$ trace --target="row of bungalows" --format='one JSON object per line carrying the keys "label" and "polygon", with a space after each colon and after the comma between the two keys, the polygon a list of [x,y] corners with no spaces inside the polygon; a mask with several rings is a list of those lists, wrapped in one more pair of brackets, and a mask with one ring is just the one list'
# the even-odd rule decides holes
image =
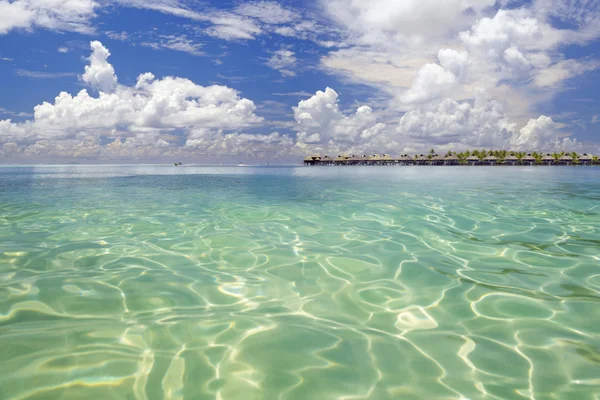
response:
{"label": "row of bungalows", "polygon": [[[323,156],[316,154],[304,158],[304,165],[311,165],[330,166],[337,165],[457,165],[461,164],[461,160],[454,154],[443,156],[437,154],[430,156],[420,154],[413,157],[406,154],[394,157],[388,154],[360,155],[339,155],[334,158],[327,155]],[[537,159],[530,153],[520,159],[512,154],[503,159],[499,159],[493,155],[489,155],[483,158],[473,155],[466,158],[464,164],[471,165],[536,165]],[[557,159],[549,154],[545,154],[541,159],[541,164],[546,165],[570,165],[574,163],[573,159],[570,155],[566,154]],[[593,159],[590,155],[584,154],[578,157],[578,163],[582,165],[590,165]]]}

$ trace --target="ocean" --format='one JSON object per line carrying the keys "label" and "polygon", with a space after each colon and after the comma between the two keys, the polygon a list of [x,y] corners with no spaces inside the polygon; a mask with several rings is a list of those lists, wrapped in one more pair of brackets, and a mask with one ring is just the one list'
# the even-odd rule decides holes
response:
{"label": "ocean", "polygon": [[600,399],[600,167],[259,167],[135,165],[0,166],[0,399],[244,399]]}

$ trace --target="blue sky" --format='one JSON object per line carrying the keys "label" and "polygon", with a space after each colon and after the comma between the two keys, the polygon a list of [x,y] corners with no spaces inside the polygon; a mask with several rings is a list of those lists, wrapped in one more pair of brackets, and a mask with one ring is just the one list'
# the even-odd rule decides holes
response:
{"label": "blue sky", "polygon": [[[441,151],[486,148],[599,153],[600,4],[581,0],[537,0],[530,2],[483,0],[427,0],[231,1],[223,2],[55,0],[0,0],[0,162],[145,162],[182,160],[204,162],[273,161],[292,162],[309,153],[416,153],[432,147]],[[154,76],[139,80],[139,75],[149,72]]]}

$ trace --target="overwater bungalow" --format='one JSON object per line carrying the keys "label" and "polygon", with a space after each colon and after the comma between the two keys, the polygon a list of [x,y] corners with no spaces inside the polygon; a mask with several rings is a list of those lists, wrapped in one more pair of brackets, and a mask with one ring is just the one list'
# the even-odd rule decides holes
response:
{"label": "overwater bungalow", "polygon": [[572,161],[573,163],[573,159],[570,155],[566,154],[561,157],[558,159],[560,165],[571,165]]}
{"label": "overwater bungalow", "polygon": [[536,162],[535,156],[534,158],[531,154],[532,153],[528,153],[524,158],[523,156],[521,163],[524,165],[534,165]]}
{"label": "overwater bungalow", "polygon": [[415,156],[415,165],[428,165],[429,163],[429,159],[425,156],[422,154]]}
{"label": "overwater bungalow", "polygon": [[496,165],[498,158],[492,155],[488,155],[483,159],[483,163],[486,165]]}
{"label": "overwater bungalow", "polygon": [[507,165],[515,165],[518,163],[518,159],[517,157],[513,155],[508,155],[504,160],[504,164]]}
{"label": "overwater bungalow", "polygon": [[[355,165],[383,166],[404,165],[433,165],[437,166],[446,165],[457,165],[465,163],[455,154],[450,153],[446,156],[435,154],[426,155],[422,154],[418,154],[413,158],[407,154],[405,154],[393,157],[389,154],[355,155],[341,154],[334,158],[328,155],[321,156],[317,152],[316,154],[305,156],[303,160],[304,165],[311,166],[325,166],[334,165],[338,166]],[[479,156],[473,155],[468,156],[465,161],[469,165],[496,165],[500,164],[509,165],[533,165],[537,164],[546,165],[585,165],[598,164],[596,157],[585,153],[575,158],[568,154],[565,154],[556,161],[551,154],[546,154],[542,156],[537,153],[529,153],[524,157],[520,159],[513,154],[507,156],[503,159],[499,159],[492,154],[489,154],[482,159],[478,158],[484,154],[479,153]]]}
{"label": "overwater bungalow", "polygon": [[406,154],[399,156],[398,158],[399,164],[402,165],[414,165],[415,161],[413,158]]}
{"label": "overwater bungalow", "polygon": [[444,165],[445,163],[445,157],[440,155],[435,154],[431,159],[430,161],[430,165]]}
{"label": "overwater bungalow", "polygon": [[370,156],[370,165],[382,165],[382,156],[378,154],[372,154],[374,155]]}
{"label": "overwater bungalow", "polygon": [[360,157],[355,155],[351,155],[349,159],[345,160],[346,164],[349,165],[358,165],[360,161]]}
{"label": "overwater bungalow", "polygon": [[547,154],[543,156],[541,160],[543,164],[548,165],[553,165],[555,161],[554,157],[548,153]]}
{"label": "overwater bungalow", "polygon": [[468,157],[467,156],[467,160],[468,164],[474,166],[474,165],[478,165],[480,164],[480,160],[479,157],[475,156],[476,155],[472,155]]}
{"label": "overwater bungalow", "polygon": [[382,159],[382,164],[385,165],[391,165],[395,164],[395,159],[390,156],[392,155],[388,154],[383,154]]}
{"label": "overwater bungalow", "polygon": [[455,155],[453,154],[449,154],[451,155],[446,156],[444,160],[444,165],[457,165],[460,163],[460,159]]}
{"label": "overwater bungalow", "polygon": [[579,156],[579,160],[582,166],[583,165],[591,165],[593,158],[589,155],[586,153],[582,154],[584,155]]}
{"label": "overwater bungalow", "polygon": [[309,156],[305,158],[304,163],[308,165],[315,165],[319,164],[321,160],[321,156],[318,154],[314,154],[311,156]]}

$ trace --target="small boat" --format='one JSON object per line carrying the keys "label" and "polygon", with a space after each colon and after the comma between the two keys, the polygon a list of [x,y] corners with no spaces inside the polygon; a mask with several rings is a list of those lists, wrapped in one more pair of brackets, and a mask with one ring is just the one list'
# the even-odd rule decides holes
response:
{"label": "small boat", "polygon": [[246,165],[242,163],[241,163],[237,165],[239,166],[237,167],[243,167]]}

